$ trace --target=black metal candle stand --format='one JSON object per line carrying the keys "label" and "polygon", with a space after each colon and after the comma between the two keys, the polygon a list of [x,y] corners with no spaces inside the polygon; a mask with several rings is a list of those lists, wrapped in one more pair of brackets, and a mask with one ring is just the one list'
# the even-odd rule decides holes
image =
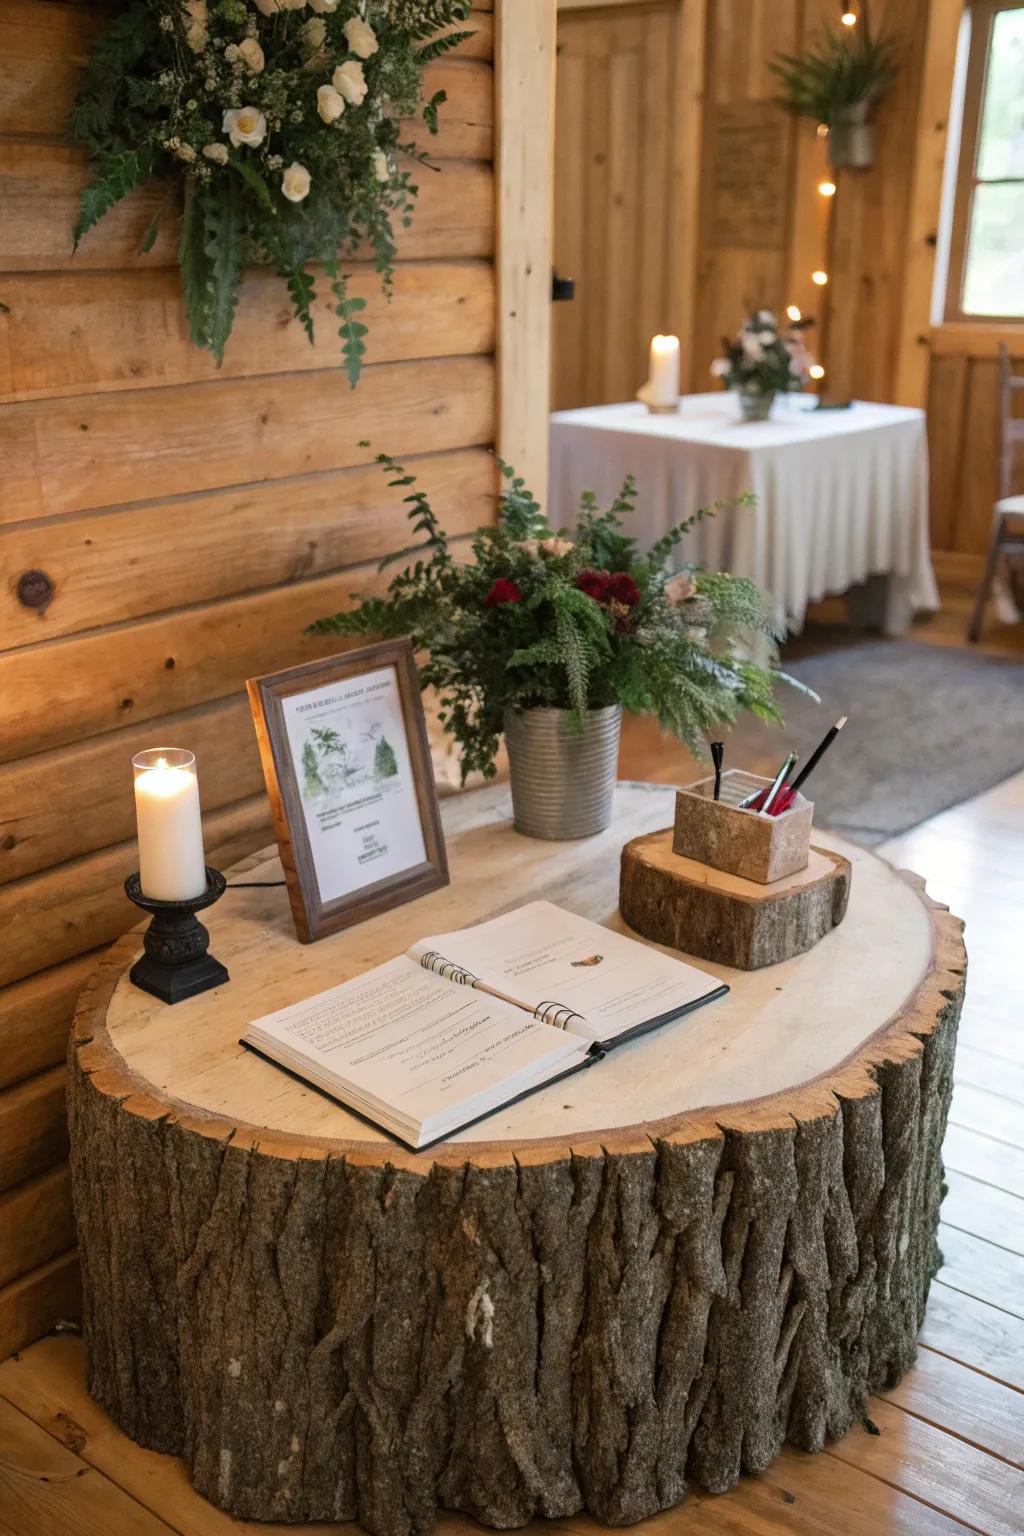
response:
{"label": "black metal candle stand", "polygon": [[230,980],[228,970],[208,952],[209,932],[195,914],[219,900],[226,887],[225,876],[206,866],[206,890],[197,897],[180,901],[151,899],[142,892],[139,872],[134,873],[125,880],[125,891],[131,901],[153,917],[144,937],[144,954],[130,970],[130,979],[135,985],[169,1004],[176,1003]]}

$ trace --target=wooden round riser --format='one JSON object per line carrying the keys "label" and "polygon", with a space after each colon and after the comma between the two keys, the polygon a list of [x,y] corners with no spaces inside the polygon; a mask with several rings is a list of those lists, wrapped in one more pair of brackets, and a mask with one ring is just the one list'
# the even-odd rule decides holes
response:
{"label": "wooden round riser", "polygon": [[[444,813],[452,886],[311,946],[297,945],[283,889],[229,890],[210,918],[213,943],[233,981],[169,1009],[126,982],[140,935],[127,935],[101,963],[79,1006],[70,1053],[69,1110],[91,1392],[141,1445],[183,1455],[198,1490],[233,1515],[265,1521],[359,1520],[375,1536],[412,1536],[447,1507],[501,1529],[585,1510],[615,1526],[637,1521],[682,1499],[688,1480],[717,1492],[769,1464],[785,1442],[816,1451],[864,1413],[869,1392],[892,1382],[911,1364],[937,1254],[943,1140],[965,963],[960,924],[877,857],[827,838],[854,866],[849,913],[835,940],[763,972],[705,966],[732,987],[724,999],[617,1050],[592,1070],[531,1096],[446,1145],[415,1155],[237,1044],[246,1022],[391,957],[417,938],[491,916],[540,895],[621,930],[616,901],[621,844],[671,820],[673,789],[620,785],[612,829],[584,843],[534,843],[513,832],[506,790],[488,789],[447,802]],[[276,857],[249,862],[249,880],[279,879]]]}
{"label": "wooden round riser", "polygon": [[642,937],[706,960],[714,960],[746,971],[779,963],[809,950],[844,919],[849,898],[851,865],[840,853],[812,847],[807,867],[767,886],[731,875],[674,853],[672,827],[628,842],[622,851],[619,907],[626,922]]}

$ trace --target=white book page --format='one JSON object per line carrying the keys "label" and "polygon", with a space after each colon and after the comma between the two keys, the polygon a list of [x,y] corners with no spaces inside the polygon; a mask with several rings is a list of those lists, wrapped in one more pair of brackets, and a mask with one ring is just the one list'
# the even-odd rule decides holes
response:
{"label": "white book page", "polygon": [[721,988],[718,979],[684,962],[541,900],[467,929],[428,938],[409,949],[413,959],[438,954],[477,980],[481,986],[538,1014],[554,1025],[593,1040],[608,1041],[638,1026],[680,1011]]}
{"label": "white book page", "polygon": [[347,1102],[355,1109],[421,1144],[459,1126],[585,1057],[584,1043],[534,1019],[531,1015],[481,991],[454,985],[429,972],[404,955],[358,978],[253,1022],[243,1039]]}

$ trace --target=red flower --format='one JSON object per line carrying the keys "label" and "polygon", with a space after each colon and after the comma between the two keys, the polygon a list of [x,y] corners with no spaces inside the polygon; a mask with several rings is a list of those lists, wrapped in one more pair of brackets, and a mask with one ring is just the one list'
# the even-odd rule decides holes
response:
{"label": "red flower", "polygon": [[620,572],[611,575],[607,578],[606,595],[609,601],[621,604],[628,608],[634,607],[640,600],[640,590],[634,579],[626,573]]}
{"label": "red flower", "polygon": [[607,601],[609,577],[606,572],[595,570],[587,568],[577,575],[575,586],[595,601],[601,603]]}
{"label": "red flower", "polygon": [[523,601],[523,594],[515,583],[505,578],[499,577],[495,581],[485,600],[486,606],[495,607],[508,603],[517,603]]}

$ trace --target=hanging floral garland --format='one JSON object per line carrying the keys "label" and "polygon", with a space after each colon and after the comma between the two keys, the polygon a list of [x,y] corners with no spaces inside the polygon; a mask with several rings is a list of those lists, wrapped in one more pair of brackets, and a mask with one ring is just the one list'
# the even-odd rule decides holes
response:
{"label": "hanging floral garland", "polygon": [[469,15],[470,0],[129,0],[93,50],[69,124],[71,134],[98,164],[96,177],[83,193],[74,246],[119,201],[154,175],[169,180],[168,195],[144,235],[141,250],[151,249],[175,184],[185,185],[179,266],[192,340],[221,359],[232,326],[243,268],[249,263],[269,264],[285,279],[296,314],[312,342],[315,281],[308,265],[321,265],[334,295],[345,366],[354,386],[365,354],[364,299],[349,295],[340,262],[369,242],[386,289],[390,287],[395,253],[394,223],[409,227],[416,193],[408,162],[430,164],[422,150],[401,141],[401,119],[420,114],[433,134],[444,92],[422,99],[424,66],[472,34],[448,29]]}

